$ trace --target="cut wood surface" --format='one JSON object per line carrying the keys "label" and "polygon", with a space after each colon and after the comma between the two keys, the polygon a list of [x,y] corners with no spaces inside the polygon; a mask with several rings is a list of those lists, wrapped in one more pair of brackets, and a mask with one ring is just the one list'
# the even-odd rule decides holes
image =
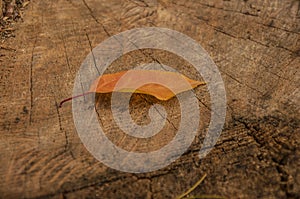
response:
{"label": "cut wood surface", "polygon": [[[41,0],[32,0],[23,12],[23,21],[14,25],[16,35],[1,42],[0,55],[0,87],[1,91],[0,134],[0,198],[174,198],[183,193],[194,184],[206,173],[207,177],[202,184],[193,191],[190,195],[217,195],[229,198],[300,198],[300,138],[299,134],[300,76],[300,0],[189,0],[185,1],[169,0],[101,0]],[[179,31],[199,42],[215,62],[219,69],[225,84],[227,96],[227,110],[226,123],[215,147],[204,159],[199,159],[198,155],[210,118],[210,101],[206,86],[193,89],[199,100],[201,116],[200,128],[194,141],[188,151],[168,167],[147,174],[130,174],[111,169],[94,158],[83,145],[76,131],[72,115],[72,107],[70,103],[59,109],[58,105],[60,101],[72,95],[74,79],[81,64],[90,51],[104,40],[118,33],[137,27],[163,27]],[[139,140],[126,136],[113,121],[109,106],[111,95],[103,94],[97,96],[97,108],[102,127],[112,141],[127,150],[143,152],[157,150],[169,142],[176,133],[180,120],[180,110],[176,97],[163,103],[153,97],[134,94],[130,103],[132,119],[141,125],[149,123],[148,109],[152,104],[159,103],[165,107],[168,114],[168,122],[159,134],[148,140]],[[129,69],[140,64],[153,62],[162,63],[175,68],[189,78],[201,81],[201,77],[190,64],[178,56],[168,52],[146,49],[129,53],[114,62],[105,73],[111,73]]]}

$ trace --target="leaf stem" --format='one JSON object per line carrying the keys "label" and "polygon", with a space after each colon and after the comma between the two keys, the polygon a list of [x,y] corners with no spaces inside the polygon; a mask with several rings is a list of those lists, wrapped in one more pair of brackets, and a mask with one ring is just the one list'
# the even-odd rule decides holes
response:
{"label": "leaf stem", "polygon": [[67,98],[61,101],[59,105],[59,108],[61,108],[64,103],[68,101],[73,100],[73,99],[81,97],[92,93],[93,92],[88,92],[75,96],[73,96],[69,98]]}

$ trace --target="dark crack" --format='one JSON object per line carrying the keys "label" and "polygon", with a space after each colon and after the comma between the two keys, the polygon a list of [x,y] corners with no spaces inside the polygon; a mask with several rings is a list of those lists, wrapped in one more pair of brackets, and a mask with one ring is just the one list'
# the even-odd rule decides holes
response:
{"label": "dark crack", "polygon": [[99,76],[100,74],[100,72],[97,66],[96,59],[94,55],[93,49],[91,41],[87,32],[86,31],[86,36],[89,44],[90,50],[91,53],[93,58],[94,66],[96,69],[98,73]]}
{"label": "dark crack", "polygon": [[29,123],[31,126],[32,121],[32,117],[33,101],[33,73],[34,57],[34,51],[36,47],[37,41],[37,37],[36,35],[34,42],[31,54],[30,72],[29,76],[30,80],[30,88],[29,86],[30,94],[30,102],[29,119]]}
{"label": "dark crack", "polygon": [[99,24],[99,22],[95,15],[94,14],[92,10],[86,2],[87,1],[83,0],[82,1],[87,9],[89,10],[90,15],[95,21],[95,22]]}

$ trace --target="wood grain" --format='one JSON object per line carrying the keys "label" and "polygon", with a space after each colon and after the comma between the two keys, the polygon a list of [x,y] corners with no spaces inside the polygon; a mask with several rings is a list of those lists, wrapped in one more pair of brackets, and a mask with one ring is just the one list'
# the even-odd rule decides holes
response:
{"label": "wood grain", "polygon": [[[127,0],[123,1],[73,0],[63,0],[41,1],[33,0],[25,9],[23,22],[16,24],[15,37],[5,40],[4,45],[16,51],[0,49],[1,60],[0,75],[1,102],[0,125],[0,198],[173,198],[181,194],[199,180],[203,174],[207,172],[207,178],[193,193],[193,195],[209,194],[220,195],[230,198],[300,198],[299,101],[300,31],[300,2],[296,0],[214,0],[190,0],[186,1],[164,0],[151,1]],[[72,91],[75,75],[85,57],[98,44],[113,35],[132,28],[150,26],[165,27],[179,31],[193,38],[203,46],[218,66],[226,87],[227,97],[227,114],[225,127],[215,147],[206,158],[199,160],[198,153],[204,138],[210,115],[209,106],[210,102],[207,90],[195,89],[196,94],[199,98],[202,117],[201,127],[193,144],[183,156],[168,167],[155,172],[144,174],[128,174],[111,169],[99,162],[87,151],[77,135],[72,116],[71,103],[61,109],[57,108],[59,101],[72,95]],[[201,78],[185,61],[170,53],[151,50],[142,50],[126,55],[115,61],[110,67],[108,72],[123,70],[143,63],[160,62],[176,68],[188,77],[197,79]],[[136,140],[123,141],[115,124],[110,122],[111,115],[104,103],[99,105],[105,119],[104,126],[111,133],[112,139],[128,150],[138,150],[142,151],[157,149],[169,141],[174,134],[180,113],[174,100],[165,104],[172,116],[164,130],[169,136],[160,135],[161,142],[153,140],[136,145]],[[153,102],[146,102],[137,94],[132,111],[132,116],[138,122],[147,121],[147,109]],[[99,96],[103,101],[111,96]]]}

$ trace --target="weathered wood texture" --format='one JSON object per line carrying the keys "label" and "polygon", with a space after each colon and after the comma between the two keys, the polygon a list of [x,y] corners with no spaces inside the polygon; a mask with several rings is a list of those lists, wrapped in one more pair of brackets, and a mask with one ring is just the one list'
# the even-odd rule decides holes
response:
{"label": "weathered wood texture", "polygon": [[[0,44],[0,74],[1,101],[0,124],[0,198],[173,198],[183,192],[197,181],[205,173],[209,174],[204,182],[194,191],[192,195],[209,194],[221,195],[230,198],[300,198],[300,182],[299,90],[300,52],[300,2],[296,0],[191,0],[185,1],[167,0],[147,1],[87,0],[60,0],[42,1],[32,0],[24,14],[24,22],[16,24],[15,36]],[[202,104],[203,120],[197,138],[188,151],[182,157],[167,168],[148,174],[129,174],[116,171],[105,166],[99,162],[85,149],[76,132],[72,118],[71,103],[60,109],[56,108],[59,101],[71,95],[74,79],[82,61],[93,47],[112,35],[133,28],[146,26],[165,27],[183,32],[197,41],[206,49],[220,69],[226,87],[228,106],[226,124],[216,146],[206,158],[200,160],[197,155],[204,137],[203,131],[209,122],[209,110]],[[188,64],[174,55],[146,50],[132,53],[115,62],[110,69],[116,71],[134,65],[155,60],[176,67],[183,73],[192,78],[200,78],[196,74],[181,67]],[[150,104],[138,96],[133,103],[138,104],[132,109],[133,118],[138,122],[147,117],[146,111]],[[176,130],[178,110],[173,108],[174,125],[168,124],[164,130],[172,134]],[[168,137],[150,141],[152,149],[157,149],[168,142]],[[136,148],[129,139],[129,144],[121,145],[128,150],[147,150],[144,142]],[[116,126],[110,123],[109,110],[100,117],[108,118],[103,124],[108,130]],[[199,88],[194,90],[201,99],[209,104],[209,96]],[[171,107],[178,102],[173,99],[166,107]],[[113,133],[111,139],[117,142],[121,140]],[[105,108],[104,104],[100,104],[99,108]]]}

